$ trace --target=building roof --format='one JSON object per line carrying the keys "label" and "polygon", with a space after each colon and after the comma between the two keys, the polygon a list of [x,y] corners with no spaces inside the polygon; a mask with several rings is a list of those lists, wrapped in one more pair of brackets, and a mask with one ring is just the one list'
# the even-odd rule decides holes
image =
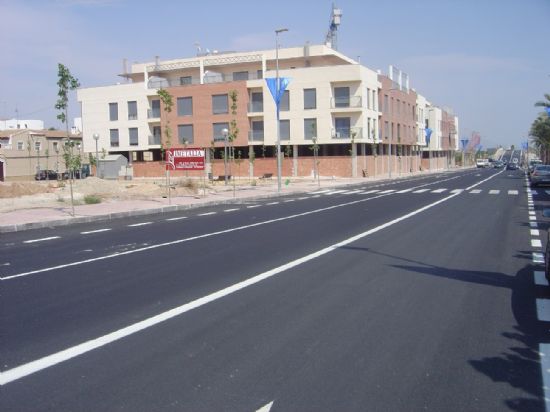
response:
{"label": "building roof", "polygon": [[58,130],[52,130],[44,129],[40,130],[30,129],[9,129],[0,131],[0,138],[8,138],[13,137],[19,135],[27,135],[25,134],[43,136],[47,138],[65,138],[69,137],[75,139],[82,139],[81,133],[77,134],[73,134],[69,133],[68,136],[66,131]]}

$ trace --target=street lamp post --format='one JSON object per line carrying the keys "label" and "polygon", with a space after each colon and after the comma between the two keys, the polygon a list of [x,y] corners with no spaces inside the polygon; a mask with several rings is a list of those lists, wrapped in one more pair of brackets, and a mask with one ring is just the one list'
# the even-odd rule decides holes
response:
{"label": "street lamp post", "polygon": [[96,178],[99,174],[99,166],[98,147],[98,143],[99,137],[100,137],[98,133],[94,133],[93,136],[94,141],[95,139],[96,153]]}
{"label": "street lamp post", "polygon": [[[280,104],[276,104],[277,120],[277,137],[276,141],[277,145],[277,182],[278,192],[282,191],[281,190],[281,176],[282,162],[281,157],[280,134]],[[278,57],[279,43],[278,38],[278,34],[289,30],[286,28],[283,28],[275,30],[276,38],[276,92],[278,97],[279,95],[280,86],[279,79],[279,64]]]}
{"label": "street lamp post", "polygon": [[229,131],[227,128],[223,128],[225,129],[222,129],[222,134],[224,138],[224,173],[225,185],[229,184],[228,183],[227,165],[228,149],[227,145],[228,143],[228,139]]}

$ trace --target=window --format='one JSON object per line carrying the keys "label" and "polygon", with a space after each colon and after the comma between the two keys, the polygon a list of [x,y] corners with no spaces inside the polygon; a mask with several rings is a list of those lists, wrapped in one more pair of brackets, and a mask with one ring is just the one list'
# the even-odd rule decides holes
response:
{"label": "window", "polygon": [[53,148],[54,152],[58,152],[59,150],[59,142],[53,142]]}
{"label": "window", "polygon": [[304,89],[304,108],[305,110],[310,109],[316,109],[316,89]]}
{"label": "window", "polygon": [[118,129],[110,129],[110,143],[111,147],[118,147],[119,145],[119,133]]}
{"label": "window", "polygon": [[147,117],[152,118],[160,118],[160,100],[152,100],[151,103],[151,109],[148,114],[149,116]]}
{"label": "window", "polygon": [[117,121],[118,119],[118,103],[109,103],[109,117],[110,121]]}
{"label": "window", "polygon": [[227,93],[222,95],[213,95],[212,98],[212,102],[213,114],[221,114],[228,113],[228,97]]}
{"label": "window", "polygon": [[129,142],[130,146],[137,146],[138,144],[138,128],[129,128]]}
{"label": "window", "polygon": [[309,139],[316,138],[317,136],[317,119],[315,118],[311,118],[309,119],[304,119],[304,137],[305,139]]}
{"label": "window", "polygon": [[251,93],[251,100],[250,111],[253,112],[263,112],[263,93],[261,92],[255,92]]}
{"label": "window", "polygon": [[183,76],[181,77],[180,78],[180,85],[188,85],[192,84],[192,77],[190,76]]}
{"label": "window", "polygon": [[194,143],[193,125],[191,124],[187,124],[183,125],[178,125],[178,142],[182,144],[189,144]]}
{"label": "window", "polygon": [[387,112],[389,111],[388,100],[388,95],[384,95],[384,108],[383,106],[384,112],[388,113]]}
{"label": "window", "polygon": [[280,111],[288,111],[290,110],[289,103],[289,91],[287,90],[286,89],[280,101]]}
{"label": "window", "polygon": [[22,141],[18,141],[17,144],[17,150],[24,150],[24,142]]}
{"label": "window", "polygon": [[153,135],[151,136],[149,136],[149,144],[152,145],[160,145],[161,143],[161,127],[159,126],[153,126],[153,130],[152,131]]}
{"label": "window", "polygon": [[283,140],[289,140],[290,138],[290,120],[280,120],[279,123],[279,131],[280,139]]}
{"label": "window", "polygon": [[388,121],[385,121],[384,126],[384,136],[387,140],[389,137],[389,125]]}
{"label": "window", "polygon": [[335,118],[335,126],[336,138],[349,138],[350,136],[350,126],[351,120],[348,116],[344,118]]}
{"label": "window", "polygon": [[213,140],[216,141],[224,141],[224,137],[222,133],[223,128],[224,129],[229,129],[229,125],[226,121],[225,123],[214,123],[213,126]]}
{"label": "window", "polygon": [[350,105],[350,91],[349,87],[335,87],[334,90],[334,95],[335,107],[339,108],[340,107],[349,107]]}
{"label": "window", "polygon": [[401,100],[397,99],[397,114],[401,113],[400,112],[400,101]]}
{"label": "window", "polygon": [[41,149],[41,142],[37,141],[38,142],[34,142],[34,147],[35,151],[40,151]]}
{"label": "window", "polygon": [[378,110],[377,103],[377,97],[376,92],[374,89],[372,92],[372,110]]}
{"label": "window", "polygon": [[247,80],[249,79],[249,75],[248,71],[241,71],[239,72],[233,72],[233,81]]}
{"label": "window", "polygon": [[137,102],[135,101],[129,101],[127,102],[128,106],[128,120],[137,120]]}
{"label": "window", "polygon": [[180,97],[182,98],[177,98],[177,115],[180,116],[192,116],[193,114],[193,102],[192,97]]}
{"label": "window", "polygon": [[366,92],[367,98],[367,109],[371,109],[370,90],[368,87]]}
{"label": "window", "polygon": [[262,79],[263,77],[263,73],[261,69],[260,69],[258,70],[257,71],[257,79]]}
{"label": "window", "polygon": [[264,139],[264,122],[262,121],[252,121],[251,127],[252,131],[251,130],[252,135],[250,140],[255,141],[263,141]]}

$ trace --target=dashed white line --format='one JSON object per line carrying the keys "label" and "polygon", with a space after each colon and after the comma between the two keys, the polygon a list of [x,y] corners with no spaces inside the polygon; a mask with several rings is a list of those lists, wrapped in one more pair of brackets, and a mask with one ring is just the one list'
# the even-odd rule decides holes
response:
{"label": "dashed white line", "polygon": [[481,193],[481,190],[479,189],[476,189],[472,190],[468,193],[473,194],[477,194]]}
{"label": "dashed white line", "polygon": [[37,239],[28,240],[23,242],[23,243],[27,243],[27,244],[39,242],[56,239],[60,238],[60,236],[51,236],[53,237],[49,237]]}
{"label": "dashed white line", "polygon": [[250,205],[246,207],[250,209],[253,208],[257,208],[261,206],[262,205]]}
{"label": "dashed white line", "polygon": [[152,224],[154,222],[143,222],[139,223],[133,224],[128,225],[128,227],[136,227],[148,225]]}
{"label": "dashed white line", "polygon": [[385,190],[380,192],[380,194],[385,194],[392,193],[396,191],[395,189],[388,189],[390,190]]}
{"label": "dashed white line", "polygon": [[444,188],[439,188],[441,189],[432,190],[431,193],[442,193],[446,191],[448,189]]}
{"label": "dashed white line", "polygon": [[89,231],[80,232],[80,234],[87,235],[85,234],[90,234],[104,232],[112,230],[113,229],[107,228],[103,228],[105,229],[100,229]]}
{"label": "dashed white line", "polygon": [[218,212],[207,212],[205,213],[199,214],[196,216],[207,216],[216,214]]}
{"label": "dashed white line", "polygon": [[500,192],[500,190],[491,190],[490,189],[489,194],[493,195],[501,193]]}
{"label": "dashed white line", "polygon": [[370,194],[380,192],[380,190],[378,189],[374,189],[372,190],[364,191],[363,194]]}
{"label": "dashed white line", "polygon": [[420,193],[423,193],[429,191],[429,189],[420,189],[412,192],[416,194]]}
{"label": "dashed white line", "polygon": [[290,199],[283,201],[286,203],[293,202],[296,200],[294,199]]}
{"label": "dashed white line", "polygon": [[166,221],[175,221],[185,219],[187,219],[187,216],[180,216],[182,217],[167,218]]}
{"label": "dashed white line", "polygon": [[408,188],[410,189],[406,189],[395,192],[400,194],[404,193],[407,193],[413,190],[411,189],[413,188]]}
{"label": "dashed white line", "polygon": [[238,208],[233,208],[224,210],[222,211],[226,213],[230,212],[237,211],[240,209]]}
{"label": "dashed white line", "polygon": [[450,192],[452,193],[461,193],[465,190],[463,189],[455,189]]}
{"label": "dashed white line", "polygon": [[280,203],[277,201],[275,202],[266,203],[266,205],[276,205]]}
{"label": "dashed white line", "polygon": [[508,190],[508,195],[517,195],[519,194],[518,190]]}

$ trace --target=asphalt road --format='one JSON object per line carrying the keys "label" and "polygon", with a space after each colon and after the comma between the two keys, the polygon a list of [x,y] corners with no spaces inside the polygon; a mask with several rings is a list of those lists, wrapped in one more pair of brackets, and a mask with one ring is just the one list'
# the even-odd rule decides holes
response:
{"label": "asphalt road", "polygon": [[533,215],[546,228],[541,212],[550,196],[541,189],[530,204],[523,171],[472,169],[465,171],[311,193],[186,211],[178,213],[4,234],[0,239],[1,346],[0,411],[95,411],[99,410],[262,411],[517,410],[545,410],[544,371],[540,363],[550,336],[539,303],[550,297],[547,286],[535,284],[534,252],[543,248],[533,243]]}

